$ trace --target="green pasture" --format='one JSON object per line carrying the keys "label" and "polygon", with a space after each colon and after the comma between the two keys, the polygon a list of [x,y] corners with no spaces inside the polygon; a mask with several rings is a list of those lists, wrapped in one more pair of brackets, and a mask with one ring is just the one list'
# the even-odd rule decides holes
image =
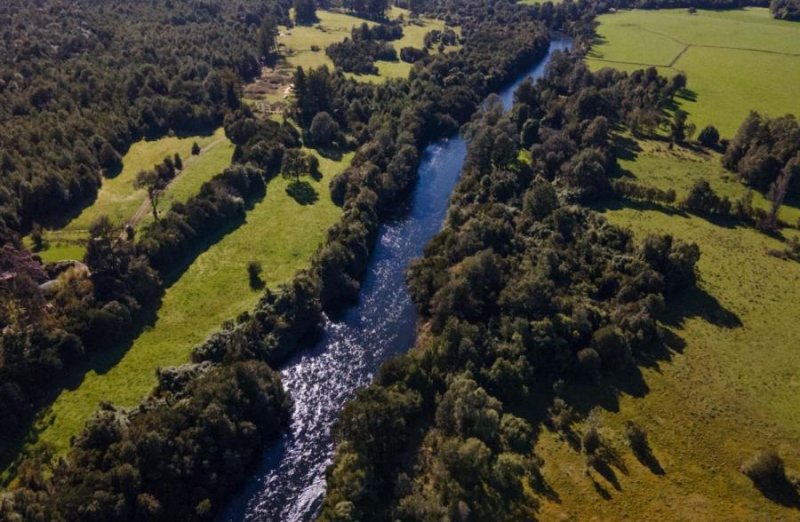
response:
{"label": "green pasture", "polygon": [[[676,191],[678,203],[683,200],[697,181],[703,179],[707,181],[718,195],[734,202],[744,197],[748,190],[747,186],[738,180],[735,174],[723,168],[721,161],[721,154],[707,149],[675,146],[670,150],[668,142],[661,140],[633,140],[628,137],[621,137],[618,142],[623,149],[619,163],[623,179],[643,185],[665,190],[672,189]],[[800,206],[796,200],[790,200],[782,206],[779,213],[780,218],[791,226],[796,226],[800,217]],[[766,210],[770,208],[770,201],[760,192],[752,191],[754,206]]]}
{"label": "green pasture", "polygon": [[[351,36],[351,29],[364,23],[373,26],[374,22],[339,12],[319,10],[317,12],[318,23],[311,25],[297,25],[291,28],[281,27],[278,39],[278,45],[282,50],[287,61],[292,67],[315,68],[325,65],[330,69],[334,69],[334,65],[324,50],[331,44],[340,42]],[[411,47],[424,48],[424,36],[433,30],[445,30],[444,21],[423,17],[412,19],[408,10],[393,6],[389,14],[390,19],[403,18],[403,37],[391,43],[399,53],[403,47]],[[347,75],[361,81],[382,82],[389,78],[406,78],[411,70],[412,65],[399,60],[395,62],[377,61],[379,75]],[[316,46],[317,52],[311,49]]]}
{"label": "green pasture", "polygon": [[[571,393],[586,405],[600,405],[600,414],[574,427],[579,434],[589,422],[600,425],[601,434],[621,454],[623,464],[605,476],[586,467],[586,458],[553,433],[542,430],[536,452],[544,459],[543,476],[561,500],[545,500],[541,506],[541,520],[790,520],[797,513],[766,499],[739,470],[740,465],[758,450],[771,447],[783,454],[788,468],[800,471],[800,449],[796,443],[800,434],[800,360],[797,356],[797,340],[800,336],[800,263],[784,261],[767,253],[785,248],[781,241],[727,219],[709,219],[684,213],[677,206],[660,207],[628,201],[611,201],[598,206],[611,223],[631,229],[639,241],[648,234],[670,234],[680,240],[697,242],[701,249],[698,290],[688,292],[668,303],[660,322],[667,332],[665,346],[645,352],[641,378],[628,376],[602,387],[605,393],[579,386]],[[698,179],[706,179],[718,194],[736,200],[745,194],[747,188],[721,166],[719,154],[708,150],[673,147],[660,140],[633,140],[626,136],[618,136],[622,176],[641,185],[675,190],[680,202]],[[646,428],[652,451],[662,472],[639,463],[632,453],[624,437],[624,423],[629,419]],[[795,224],[800,214],[795,201],[781,209],[781,218]],[[754,205],[767,209],[768,203],[762,194],[754,193]],[[796,235],[795,229],[784,229],[785,235]]]}
{"label": "green pasture", "polygon": [[649,11],[634,10],[602,15],[598,20],[597,41],[588,54],[587,61],[593,69],[612,67],[628,71],[655,66],[667,77],[684,71],[688,78],[688,90],[679,103],[699,129],[708,124],[715,124],[724,137],[732,137],[751,109],[772,116],[778,116],[788,112],[800,114],[800,98],[797,87],[800,83],[800,24],[772,19],[767,8],[749,8],[729,11],[700,11],[691,15],[684,9]]}
{"label": "green pasture", "polygon": [[[184,163],[184,168],[165,191],[159,205],[162,212],[178,201],[183,202],[199,192],[200,186],[230,165],[233,153],[233,144],[225,137],[223,128],[219,128],[212,134],[203,136],[181,137],[171,136],[153,140],[143,140],[133,144],[123,159],[123,170],[113,178],[105,178],[94,202],[60,229],[44,231],[46,248],[38,254],[46,261],[55,261],[65,259],[83,259],[84,244],[89,226],[100,216],[106,215],[115,223],[121,226],[136,214],[143,204],[147,207],[140,224],[152,219],[146,193],[143,189],[135,189],[133,183],[139,171],[152,168],[166,157],[179,153]],[[191,147],[196,141],[201,148],[200,156],[191,156]]]}
{"label": "green pasture", "polygon": [[[670,234],[680,239],[697,242],[701,247],[699,291],[693,291],[668,304],[664,326],[669,331],[669,349],[652,354],[653,362],[643,369],[643,384],[609,402],[600,416],[601,432],[624,457],[625,469],[615,469],[612,481],[593,471],[586,473],[585,458],[549,432],[543,432],[536,451],[545,459],[544,478],[559,496],[560,502],[545,501],[542,508],[542,520],[793,520],[797,512],[766,499],[739,470],[740,465],[758,450],[772,446],[782,454],[789,469],[800,470],[800,415],[800,360],[797,356],[797,340],[800,336],[800,264],[767,255],[768,249],[781,248],[780,242],[756,231],[725,222],[715,223],[699,217],[629,206],[614,206],[604,212],[611,222],[632,229],[640,239],[649,233]],[[624,440],[624,422],[630,419],[647,429],[650,446],[664,474],[656,473],[636,460]]]}
{"label": "green pasture", "polygon": [[319,196],[314,204],[300,204],[287,194],[288,180],[278,176],[269,183],[266,196],[249,210],[245,222],[207,248],[167,290],[152,326],[144,330],[130,347],[123,347],[94,361],[94,369],[85,373],[77,386],[62,391],[53,404],[42,413],[29,437],[27,451],[45,444],[61,455],[68,449],[71,437],[77,434],[102,400],[127,407],[137,405],[155,386],[155,369],[188,362],[191,349],[220,327],[221,323],[253,308],[264,290],[250,288],[246,266],[251,261],[260,261],[264,270],[263,277],[268,287],[274,289],[281,283],[288,282],[299,269],[307,265],[312,254],[324,239],[327,230],[339,219],[340,211],[331,201],[328,186],[331,178],[350,162],[351,153],[336,161],[320,156],[321,180],[305,179]]}

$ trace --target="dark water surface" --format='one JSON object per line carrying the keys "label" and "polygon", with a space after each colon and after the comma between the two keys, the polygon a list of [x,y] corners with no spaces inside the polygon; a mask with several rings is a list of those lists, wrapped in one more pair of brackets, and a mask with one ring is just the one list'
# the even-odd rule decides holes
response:
{"label": "dark water surface", "polygon": [[[233,498],[219,519],[226,522],[257,521],[291,522],[311,520],[318,512],[324,496],[326,467],[331,463],[333,447],[329,431],[344,404],[357,388],[369,384],[378,368],[385,360],[405,352],[414,344],[417,317],[405,283],[404,272],[410,260],[421,255],[426,244],[440,229],[445,219],[450,195],[458,180],[465,159],[466,143],[457,135],[426,147],[419,170],[419,178],[406,213],[380,228],[378,241],[363,282],[358,304],[334,319],[325,318],[323,335],[313,348],[302,350],[282,367],[283,384],[295,402],[289,428],[276,445],[266,453],[241,492]],[[571,48],[571,39],[557,36],[551,43],[547,56],[499,94],[507,111],[512,106],[514,90],[528,77],[538,78],[543,74],[553,52]]]}

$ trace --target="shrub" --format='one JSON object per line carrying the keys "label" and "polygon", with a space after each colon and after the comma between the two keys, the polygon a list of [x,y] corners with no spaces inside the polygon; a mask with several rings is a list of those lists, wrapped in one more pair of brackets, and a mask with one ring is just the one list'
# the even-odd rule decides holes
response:
{"label": "shrub", "polygon": [[713,125],[709,125],[702,129],[698,137],[698,141],[704,146],[711,148],[717,147],[719,144],[720,135],[717,129]]}
{"label": "shrub", "polygon": [[263,268],[261,263],[257,261],[250,261],[247,265],[247,271],[249,279],[250,286],[253,288],[257,288],[264,285],[261,276],[263,272]]}
{"label": "shrub", "polygon": [[731,208],[731,204],[728,198],[721,198],[714,192],[707,180],[698,180],[694,185],[682,205],[687,210],[698,213],[729,215]]}
{"label": "shrub", "polygon": [[403,47],[400,51],[400,59],[405,62],[410,63],[414,63],[422,59],[428,55],[427,50],[410,47]]}
{"label": "shrub", "polygon": [[741,472],[753,481],[756,486],[767,489],[773,489],[783,486],[787,481],[783,460],[774,450],[762,450],[757,453],[749,460],[744,463],[740,468]]}

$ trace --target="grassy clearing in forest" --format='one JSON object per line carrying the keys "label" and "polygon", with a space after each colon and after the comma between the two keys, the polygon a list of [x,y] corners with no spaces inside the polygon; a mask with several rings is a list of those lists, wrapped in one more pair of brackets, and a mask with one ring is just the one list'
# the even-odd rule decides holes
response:
{"label": "grassy clearing in forest", "polygon": [[732,11],[699,11],[693,15],[684,9],[649,11],[627,11],[599,16],[598,40],[589,53],[587,61],[593,69],[608,67],[629,71],[655,66],[667,77],[684,71],[688,78],[687,96],[678,100],[680,107],[690,113],[690,120],[700,129],[708,124],[714,124],[724,137],[733,137],[750,110],[755,110],[774,117],[790,112],[800,115],[800,99],[797,95],[797,87],[800,83],[800,24],[772,19],[767,8],[749,8]]}
{"label": "grassy clearing in forest", "polygon": [[[293,67],[314,68],[326,65],[332,70],[335,66],[325,52],[326,47],[350,37],[352,27],[366,23],[371,26],[377,25],[373,22],[339,12],[321,10],[317,11],[318,22],[312,26],[297,25],[292,28],[281,27],[278,44],[285,47],[284,52],[288,63]],[[408,10],[392,7],[388,17],[394,19],[403,18],[403,38],[391,42],[398,54],[403,47],[424,48],[424,36],[432,30],[444,31],[445,25],[444,21],[422,17],[412,20]],[[399,60],[395,62],[377,61],[376,65],[379,70],[379,75],[348,75],[361,81],[382,82],[389,78],[406,78],[413,65]],[[313,45],[317,47],[317,51],[312,50]]]}
{"label": "grassy clearing in forest", "polygon": [[[789,469],[800,471],[800,450],[796,443],[800,434],[800,360],[797,356],[797,340],[800,336],[800,264],[767,255],[767,250],[784,248],[780,241],[726,219],[712,221],[671,208],[658,209],[626,201],[608,203],[602,210],[612,223],[631,229],[640,240],[647,234],[671,234],[678,239],[697,242],[701,249],[699,291],[690,292],[669,304],[663,324],[674,336],[669,352],[655,354],[653,362],[642,369],[643,382],[620,396],[600,399],[591,391],[577,387],[573,394],[602,404],[601,431],[624,456],[626,472],[616,469],[610,480],[594,471],[586,475],[585,457],[549,431],[542,431],[536,452],[545,459],[544,476],[561,500],[542,503],[542,520],[785,520],[797,516],[797,511],[768,501],[739,470],[740,465],[758,450],[770,447],[779,450]],[[621,166],[638,184],[676,190],[680,202],[697,179],[706,178],[718,194],[737,200],[747,189],[719,165],[719,154],[676,147],[672,152],[663,141],[642,141],[627,147],[635,153],[620,160]],[[637,461],[626,444],[623,424],[630,419],[647,429],[652,451],[664,472],[660,475]],[[795,223],[800,209],[785,205],[780,216]],[[755,194],[754,205],[768,205],[762,194]]]}
{"label": "grassy clearing in forest", "polygon": [[[677,202],[684,200],[695,183],[704,178],[719,196],[728,198],[732,203],[746,195],[748,188],[736,178],[736,174],[724,169],[721,163],[721,154],[708,149],[675,146],[671,151],[666,140],[641,140],[635,141],[626,136],[618,139],[619,144],[624,144],[624,151],[620,156],[619,163],[624,179],[643,185],[664,190],[675,189],[677,196]],[[792,226],[796,226],[800,217],[800,202],[791,200],[782,206],[779,215],[781,219]],[[761,192],[753,191],[753,206],[766,210],[770,209],[770,202]]]}
{"label": "grassy clearing in forest", "polygon": [[[224,130],[220,128],[212,134],[204,136],[182,137],[166,137],[156,140],[143,140],[133,144],[123,159],[123,169],[116,177],[104,179],[96,200],[62,228],[57,230],[48,230],[43,234],[49,246],[38,254],[46,261],[55,261],[65,259],[82,259],[87,231],[92,222],[102,215],[107,215],[116,225],[122,225],[135,214],[142,204],[146,204],[147,198],[145,190],[134,188],[133,183],[139,171],[151,169],[166,158],[178,153],[184,162],[184,168],[168,187],[162,197],[159,205],[161,213],[165,211],[175,202],[183,202],[199,192],[200,186],[230,165],[234,146],[224,135]],[[201,148],[201,155],[191,156],[192,145],[196,142]],[[144,219],[140,223],[145,223],[152,219],[148,205]]]}
{"label": "grassy clearing in forest", "polygon": [[320,157],[321,180],[305,179],[318,195],[318,200],[312,204],[300,204],[287,194],[288,180],[278,176],[269,183],[266,196],[249,210],[245,222],[204,251],[166,292],[154,323],[141,334],[128,349],[122,349],[95,362],[97,370],[88,371],[75,388],[62,391],[51,407],[42,413],[31,436],[36,442],[28,444],[27,450],[35,449],[36,444],[50,446],[60,455],[68,449],[70,438],[78,433],[102,400],[123,406],[132,406],[140,402],[156,384],[155,369],[188,362],[191,349],[220,327],[221,323],[253,308],[263,291],[249,287],[246,265],[251,261],[262,262],[264,282],[271,288],[290,280],[298,269],[306,267],[312,254],[324,239],[327,230],[339,219],[340,211],[331,201],[328,186],[331,178],[346,167],[352,157],[349,153],[337,161]]}

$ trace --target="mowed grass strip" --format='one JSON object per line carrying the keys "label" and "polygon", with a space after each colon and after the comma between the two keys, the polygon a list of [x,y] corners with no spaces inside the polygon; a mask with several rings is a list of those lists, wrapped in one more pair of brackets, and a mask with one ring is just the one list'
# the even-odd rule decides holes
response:
{"label": "mowed grass strip", "polygon": [[772,19],[767,8],[748,8],[734,11],[699,11],[694,16],[686,10],[627,11],[599,16],[598,41],[590,51],[587,61],[593,69],[609,67],[630,71],[656,65],[662,74],[671,75],[681,72],[687,73],[689,96],[678,100],[680,107],[690,113],[690,119],[699,129],[713,123],[725,137],[733,137],[750,110],[756,110],[773,117],[788,113],[800,114],[800,99],[797,95],[797,87],[800,83],[800,24]]}
{"label": "mowed grass strip", "polygon": [[135,406],[150,392],[156,382],[155,371],[159,368],[188,362],[191,349],[220,327],[221,323],[253,308],[263,291],[250,288],[246,268],[249,261],[259,261],[264,269],[263,277],[270,289],[290,280],[298,269],[306,267],[312,254],[323,240],[327,229],[339,219],[340,209],[331,202],[328,185],[332,176],[344,169],[351,159],[352,154],[346,154],[339,162],[320,157],[322,180],[305,178],[320,196],[314,204],[301,205],[285,193],[289,181],[278,176],[269,183],[266,196],[249,211],[245,222],[202,253],[166,292],[154,324],[140,335],[110,370],[101,374],[90,370],[75,389],[65,390],[41,416],[30,436],[37,440],[26,449],[45,443],[61,455],[68,449],[71,437],[77,435],[102,400],[123,406]]}
{"label": "mowed grass strip", "polygon": [[[628,473],[616,470],[617,487],[594,471],[585,474],[586,458],[550,432],[542,432],[536,451],[544,458],[544,478],[559,496],[559,502],[543,502],[542,520],[796,520],[798,512],[767,500],[739,470],[740,465],[757,451],[771,446],[781,453],[789,469],[800,470],[800,393],[800,360],[797,356],[797,340],[800,336],[800,263],[785,261],[766,254],[767,249],[782,247],[780,242],[749,228],[741,228],[729,223],[715,224],[703,218],[627,207],[605,212],[611,222],[632,229],[639,239],[650,233],[670,234],[685,241],[696,241],[701,247],[699,292],[691,292],[669,305],[667,327],[685,344],[656,364],[643,370],[645,389],[642,396],[622,395],[617,404],[607,404],[601,416],[602,432],[624,456]],[[654,473],[634,458],[624,439],[624,422],[630,419],[647,429],[650,445],[665,474]]]}
{"label": "mowed grass strip", "polygon": [[[166,137],[156,140],[143,140],[133,144],[123,159],[123,169],[116,177],[104,179],[96,200],[62,228],[57,230],[47,230],[43,233],[48,247],[38,254],[46,261],[56,261],[66,259],[82,259],[85,249],[84,245],[90,224],[102,215],[107,215],[116,225],[121,225],[130,219],[147,199],[144,189],[135,189],[133,183],[139,171],[151,169],[167,157],[173,157],[175,153],[180,154],[185,167],[164,192],[159,207],[162,212],[166,210],[175,202],[184,202],[197,193],[202,185],[230,165],[233,154],[234,146],[224,135],[224,129],[219,128],[212,134],[204,136],[182,137]],[[196,142],[201,148],[201,155],[191,156],[191,147]],[[149,205],[147,212],[140,224],[152,221]]]}

